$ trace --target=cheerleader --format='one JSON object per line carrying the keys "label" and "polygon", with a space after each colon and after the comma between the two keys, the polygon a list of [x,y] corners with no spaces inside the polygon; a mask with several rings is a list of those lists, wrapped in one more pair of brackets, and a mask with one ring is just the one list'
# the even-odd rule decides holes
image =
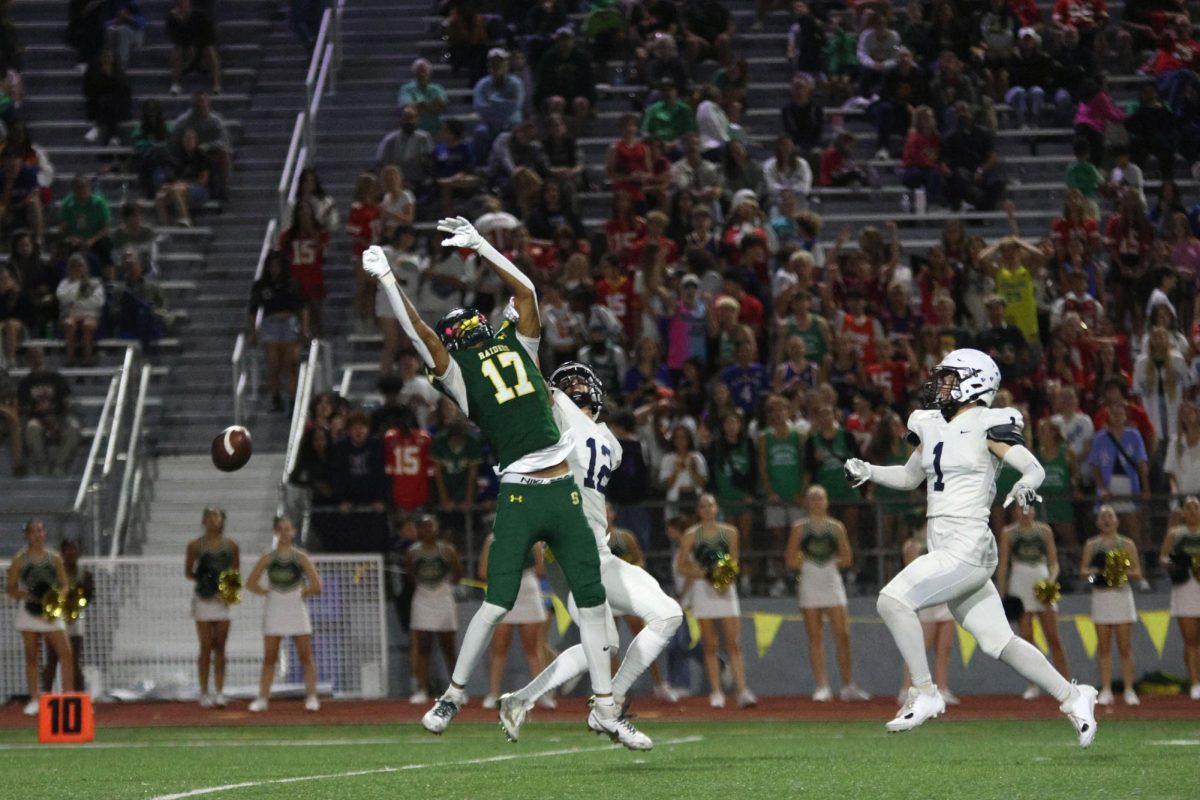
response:
{"label": "cheerleader", "polygon": [[[195,583],[192,608],[199,644],[198,664],[200,692],[199,703],[202,708],[225,707],[228,703],[223,693],[226,663],[225,648],[230,622],[229,608],[218,594],[219,575],[226,570],[238,570],[240,563],[240,552],[236,543],[224,535],[226,515],[222,508],[210,507],[204,510],[202,520],[204,535],[187,543],[184,575]],[[209,694],[209,670],[212,663],[216,695]]]}
{"label": "cheerleader", "polygon": [[[317,691],[317,672],[311,644],[312,625],[304,599],[322,592],[321,580],[306,552],[294,547],[294,525],[288,517],[277,517],[273,523],[276,548],[261,557],[253,568],[245,583],[246,589],[255,594],[266,597],[263,626],[264,654],[258,697],[250,704],[249,710],[256,713],[266,711],[282,637],[289,636],[293,638],[297,654],[302,666],[306,693],[305,710],[315,713],[320,707]],[[263,587],[259,582],[265,572],[269,586]]]}
{"label": "cheerleader", "polygon": [[719,507],[713,495],[704,493],[698,500],[697,511],[699,522],[684,533],[677,558],[677,570],[691,585],[691,606],[693,615],[700,625],[705,667],[710,689],[710,706],[716,708],[724,707],[726,699],[721,687],[717,635],[719,625],[738,697],[738,707],[754,707],[758,701],[747,686],[740,640],[741,631],[740,608],[736,584],[719,590],[712,586],[697,556],[705,547],[724,550],[737,564],[739,552],[738,528],[718,521]]}
{"label": "cheerleader", "polygon": [[[497,707],[514,628],[518,631],[522,649],[528,665],[530,678],[537,676],[547,665],[542,663],[544,656],[541,647],[541,628],[548,617],[539,578],[544,573],[543,546],[539,543],[532,548],[523,571],[519,591],[513,607],[495,629],[490,651],[489,674],[489,691],[482,703],[484,709],[493,709]],[[486,580],[489,555],[494,536],[489,534],[483,546],[477,572],[480,580]],[[544,707],[554,707],[554,700],[547,695],[538,702]]]}
{"label": "cheerleader", "polygon": [[1171,593],[1170,612],[1176,619],[1183,639],[1185,660],[1191,683],[1190,696],[1192,700],[1200,700],[1200,584],[1197,580],[1197,571],[1193,566],[1200,557],[1200,499],[1193,495],[1186,498],[1182,511],[1183,524],[1170,530],[1165,538],[1159,559],[1171,575],[1173,585]]}
{"label": "cheerleader", "polygon": [[[1037,510],[1034,506],[1024,509],[1018,505],[1015,513],[1017,522],[1002,529],[999,538],[998,570],[996,579],[1000,595],[1018,597],[1023,605],[1023,611],[1018,621],[1018,633],[1027,641],[1033,642],[1033,616],[1037,615],[1056,667],[1064,677],[1069,677],[1069,666],[1058,632],[1056,605],[1046,605],[1037,598],[1033,589],[1040,580],[1057,581],[1059,566],[1053,532],[1049,525],[1036,521]],[[1030,683],[1023,694],[1023,700],[1034,700],[1040,695],[1040,688]]]}
{"label": "cheerleader", "polygon": [[430,656],[435,637],[441,651],[447,673],[452,670],[456,657],[457,608],[454,589],[464,575],[457,550],[449,543],[441,540],[437,518],[431,515],[422,515],[418,523],[418,542],[405,553],[405,569],[414,582],[410,628],[411,636],[411,669],[415,689],[408,702],[421,706],[428,702]]}
{"label": "cheerleader", "polygon": [[[61,541],[59,553],[62,559],[69,586],[67,598],[78,592],[90,602],[94,594],[94,581],[91,572],[80,567],[78,561],[81,552],[78,543],[75,539],[68,538]],[[85,688],[81,665],[81,657],[84,636],[86,632],[84,618],[81,616],[73,620],[64,615],[64,620],[73,658],[74,692],[84,692]],[[42,674],[42,682],[47,691],[51,691],[54,675],[58,665],[58,654],[51,646],[47,653],[47,662]]]}
{"label": "cheerleader", "polygon": [[[948,705],[958,705],[960,701],[954,693],[948,689],[948,677],[950,658],[956,631],[954,617],[945,603],[918,610],[918,615],[923,631],[925,648],[935,647],[934,676],[943,698]],[[926,540],[926,526],[922,524],[902,546],[902,561],[905,566],[920,556],[928,552]],[[903,670],[902,686],[898,698],[902,704],[907,702],[911,679],[906,665]]]}
{"label": "cheerleader", "polygon": [[48,645],[56,654],[61,666],[62,687],[75,686],[74,664],[64,622],[60,619],[48,620],[42,616],[42,600],[47,591],[55,588],[64,599],[69,585],[61,556],[45,548],[45,527],[40,519],[31,519],[26,523],[24,531],[26,546],[14,556],[7,573],[6,593],[20,604],[17,609],[15,623],[23,641],[26,678],[30,699],[22,712],[28,716],[36,716],[38,712],[40,640],[44,637]]}
{"label": "cheerleader", "polygon": [[[1141,579],[1142,575],[1137,550],[1132,540],[1118,534],[1119,517],[1111,504],[1100,505],[1096,520],[1100,534],[1088,540],[1084,546],[1079,574],[1088,576],[1093,585],[1090,614],[1098,635],[1098,658],[1101,690],[1097,702],[1101,705],[1113,704],[1112,683],[1111,642],[1115,635],[1125,689],[1124,700],[1127,705],[1138,705],[1140,701],[1133,687],[1134,677],[1134,663],[1131,645],[1132,626],[1137,618],[1131,582]],[[1127,579],[1120,587],[1109,587],[1102,577],[1107,553],[1121,549],[1129,556],[1130,566],[1126,574]]]}
{"label": "cheerleader", "polygon": [[870,696],[853,682],[848,627],[847,599],[841,571],[852,567],[853,559],[850,543],[842,523],[828,516],[828,495],[822,487],[814,485],[805,492],[805,505],[808,517],[793,526],[786,548],[785,560],[788,568],[798,573],[799,604],[803,614],[809,643],[810,660],[816,684],[813,700],[817,702],[830,702],[833,696],[829,686],[824,656],[822,614],[828,619],[833,630],[836,653],[843,686],[839,696],[842,701],[869,700]]}

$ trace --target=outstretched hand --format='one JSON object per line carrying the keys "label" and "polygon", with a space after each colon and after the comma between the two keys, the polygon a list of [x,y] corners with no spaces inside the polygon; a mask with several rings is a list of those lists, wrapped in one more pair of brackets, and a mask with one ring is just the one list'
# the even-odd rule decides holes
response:
{"label": "outstretched hand", "polygon": [[442,246],[461,248],[468,248],[477,251],[484,243],[484,239],[469,221],[462,216],[454,218],[443,218],[438,222],[437,230],[451,235],[442,241]]}
{"label": "outstretched hand", "polygon": [[375,279],[379,280],[391,273],[391,268],[382,248],[376,245],[372,245],[363,252],[362,259],[362,265],[364,270]]}
{"label": "outstretched hand", "polygon": [[850,458],[844,464],[844,473],[847,480],[852,487],[858,487],[870,479],[871,474],[870,465],[860,459],[854,458]]}

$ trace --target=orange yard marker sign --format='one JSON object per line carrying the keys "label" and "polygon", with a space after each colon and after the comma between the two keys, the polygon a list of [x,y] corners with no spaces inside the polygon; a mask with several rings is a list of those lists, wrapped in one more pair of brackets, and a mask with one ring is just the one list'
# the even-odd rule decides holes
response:
{"label": "orange yard marker sign", "polygon": [[85,693],[64,693],[62,694],[42,694],[39,699],[39,715],[38,738],[40,743],[79,743],[94,741],[94,724],[91,697]]}

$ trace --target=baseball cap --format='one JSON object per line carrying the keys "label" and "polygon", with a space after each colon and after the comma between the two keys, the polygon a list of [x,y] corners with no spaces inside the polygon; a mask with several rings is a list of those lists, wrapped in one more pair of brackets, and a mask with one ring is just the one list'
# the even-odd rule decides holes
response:
{"label": "baseball cap", "polygon": [[505,49],[498,47],[489,50],[487,56],[488,60],[498,59],[503,60],[509,60],[509,54]]}
{"label": "baseball cap", "polygon": [[698,287],[700,283],[699,278],[693,274],[687,274],[682,277],[681,282],[681,286],[687,286],[689,285]]}

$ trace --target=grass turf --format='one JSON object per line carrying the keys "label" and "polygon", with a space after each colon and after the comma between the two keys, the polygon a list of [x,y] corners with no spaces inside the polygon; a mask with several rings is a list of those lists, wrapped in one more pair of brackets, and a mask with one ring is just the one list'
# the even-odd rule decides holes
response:
{"label": "grass turf", "polygon": [[[722,798],[885,798],[889,800],[1054,798],[1196,798],[1200,781],[1200,722],[1125,721],[1103,724],[1093,748],[1081,752],[1066,721],[945,721],[934,721],[915,733],[887,736],[879,723],[750,722],[646,724],[658,746],[650,753],[629,753],[583,731],[581,724],[530,724],[517,745],[507,744],[496,726],[459,724],[441,739],[426,735],[416,726],[353,726],[114,729],[98,731],[96,747],[84,748],[37,747],[30,732],[0,730],[0,797],[106,800],[161,797],[175,793],[234,800],[342,798],[376,799],[611,797],[634,800]],[[199,794],[203,787],[300,778]]]}

